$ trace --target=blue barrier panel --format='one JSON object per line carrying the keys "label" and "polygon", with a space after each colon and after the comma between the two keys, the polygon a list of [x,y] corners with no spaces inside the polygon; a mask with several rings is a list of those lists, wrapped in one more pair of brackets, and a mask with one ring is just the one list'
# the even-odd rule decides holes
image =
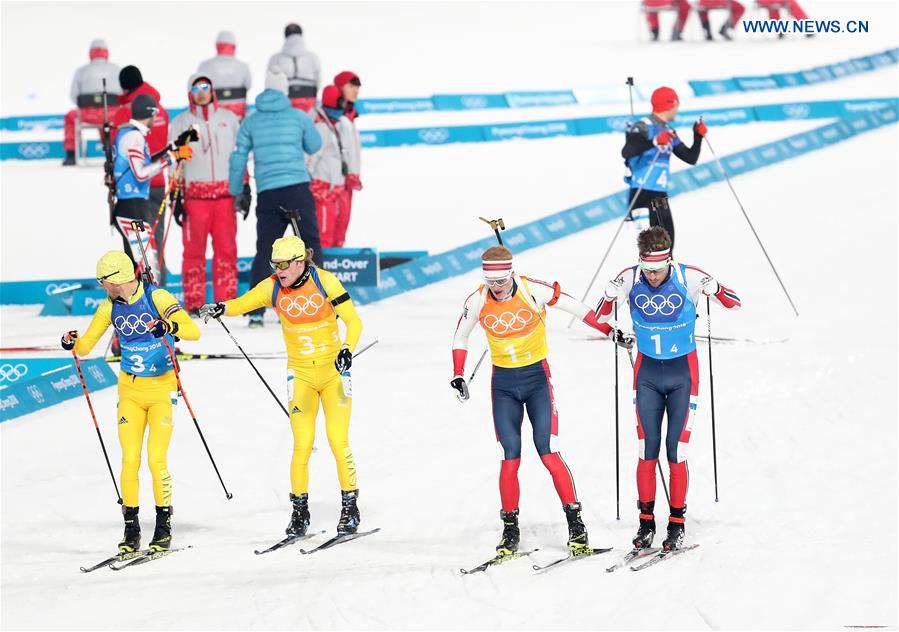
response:
{"label": "blue barrier panel", "polygon": [[779,89],[781,86],[773,76],[769,75],[763,75],[759,76],[754,76],[734,77],[733,79],[739,89],[745,91]]}
{"label": "blue barrier panel", "polygon": [[[51,370],[45,374],[21,381],[0,390],[0,423],[23,415],[40,410],[83,394],[83,390],[73,362],[70,358],[66,365]],[[84,377],[89,390],[93,392],[115,385],[117,381],[115,374],[103,358],[83,360],[81,364]],[[89,414],[85,408],[84,415]]]}
{"label": "blue barrier panel", "polygon": [[455,110],[486,109],[507,108],[508,105],[505,98],[500,94],[435,94],[432,98],[433,103],[436,110]]}
{"label": "blue barrier panel", "polygon": [[577,101],[573,91],[546,91],[524,92],[511,92],[505,93],[505,98],[508,107],[513,108],[538,107],[548,107],[572,105],[576,105]]}
{"label": "blue barrier panel", "polygon": [[[0,359],[0,388],[5,388],[40,376],[44,373],[58,369],[72,364],[72,357],[40,358],[20,358],[4,356]],[[66,352],[60,347],[59,351],[61,355]]]}
{"label": "blue barrier panel", "polygon": [[430,111],[435,109],[432,99],[428,98],[368,98],[358,100],[355,105],[358,111],[362,114],[379,114],[402,113]]}
{"label": "blue barrier panel", "polygon": [[439,127],[386,130],[382,132],[385,140],[383,146],[395,146],[419,144],[426,144],[435,145],[460,142],[480,142],[484,141],[482,125],[471,125],[469,126]]}
{"label": "blue barrier panel", "polygon": [[787,88],[805,85],[805,81],[801,74],[797,72],[791,72],[789,73],[776,73],[771,75],[781,88]]}
{"label": "blue barrier panel", "polygon": [[483,127],[483,141],[495,141],[522,138],[527,139],[548,138],[563,135],[578,135],[574,121],[557,120],[555,121],[547,121],[523,123],[496,124]]}
{"label": "blue barrier panel", "polygon": [[734,79],[722,79],[718,80],[692,80],[688,82],[692,89],[695,96],[700,97],[727,93],[739,91],[740,87]]}
{"label": "blue barrier panel", "polygon": [[334,274],[347,288],[361,285],[372,286],[377,286],[379,279],[379,254],[377,250],[369,248],[330,248],[322,251],[322,268]]}

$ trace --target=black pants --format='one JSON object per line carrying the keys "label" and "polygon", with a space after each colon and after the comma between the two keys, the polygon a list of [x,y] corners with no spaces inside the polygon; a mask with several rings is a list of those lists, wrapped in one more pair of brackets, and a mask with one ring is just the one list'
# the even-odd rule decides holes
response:
{"label": "black pants", "polygon": [[673,251],[675,236],[675,232],[673,220],[668,204],[664,204],[658,209],[652,209],[651,200],[658,198],[665,198],[667,203],[668,197],[666,192],[642,189],[637,196],[637,189],[630,189],[629,201],[633,201],[636,194],[636,199],[631,206],[631,208],[643,208],[650,209],[649,216],[651,226],[661,226],[667,231],[671,239]]}
{"label": "black pants", "polygon": [[[321,266],[322,258],[318,223],[314,201],[308,182],[259,192],[256,210],[257,218],[257,235],[256,252],[251,271],[251,287],[272,274],[270,263],[273,242],[284,235],[286,231],[293,233],[289,219],[282,209],[298,210],[300,235],[307,248],[313,248],[313,261]],[[255,314],[265,313],[263,308],[250,313]]]}
{"label": "black pants", "polygon": [[[114,218],[139,219],[144,221],[146,230],[150,230],[156,220],[158,209],[164,195],[164,188],[150,188],[150,199],[132,198],[117,201],[114,210]],[[141,252],[132,252],[128,238],[116,220],[115,225],[123,240],[123,249],[135,262],[139,262],[141,258]],[[165,227],[164,222],[161,218],[157,225],[154,235],[157,249],[161,251]],[[157,285],[165,286],[165,272],[163,268],[155,280]],[[154,199],[154,192],[158,197]],[[160,253],[157,252],[157,260]]]}

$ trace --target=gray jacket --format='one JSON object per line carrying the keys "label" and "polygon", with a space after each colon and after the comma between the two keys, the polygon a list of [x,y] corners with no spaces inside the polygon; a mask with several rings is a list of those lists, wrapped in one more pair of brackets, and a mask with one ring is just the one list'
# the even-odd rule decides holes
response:
{"label": "gray jacket", "polygon": [[228,196],[229,158],[234,149],[240,120],[234,113],[224,108],[216,107],[217,98],[213,97],[213,101],[205,107],[196,106],[191,99],[190,88],[195,80],[205,73],[194,73],[188,82],[188,100],[191,106],[172,120],[169,126],[169,143],[193,124],[198,129],[200,138],[190,145],[193,151],[192,159],[183,163],[183,175],[185,197],[215,198]]}
{"label": "gray jacket", "polygon": [[291,88],[298,86],[311,86],[317,92],[321,84],[321,68],[318,56],[307,49],[302,34],[292,34],[285,39],[281,52],[271,56],[266,69],[273,70],[278,69],[288,77],[288,83]]}
{"label": "gray jacket", "polygon": [[[77,105],[79,95],[102,94],[102,79],[106,77],[107,91],[110,97],[118,95],[122,92],[118,79],[120,67],[106,59],[98,57],[77,69],[73,78],[70,90],[71,100]],[[110,106],[115,105],[117,99],[109,98]]]}
{"label": "gray jacket", "polygon": [[245,62],[237,59],[232,55],[218,55],[200,63],[197,70],[198,74],[207,76],[218,90],[240,88],[248,91],[251,86],[251,75],[249,67]]}
{"label": "gray jacket", "polygon": [[345,185],[345,178],[343,171],[343,164],[347,164],[347,173],[359,174],[359,169],[356,154],[354,150],[355,137],[354,126],[347,118],[342,116],[336,123],[326,118],[325,113],[317,110],[317,116],[315,126],[322,139],[322,146],[320,150],[309,157],[308,166],[311,178],[329,183],[332,187]]}

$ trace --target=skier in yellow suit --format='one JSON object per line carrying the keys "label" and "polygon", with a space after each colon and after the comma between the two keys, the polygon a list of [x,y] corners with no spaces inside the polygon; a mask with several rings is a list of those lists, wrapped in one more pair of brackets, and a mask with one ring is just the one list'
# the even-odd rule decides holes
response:
{"label": "skier in yellow suit", "polygon": [[[308,461],[312,451],[315,433],[315,424],[320,402],[324,410],[328,440],[336,461],[341,491],[342,509],[337,529],[338,535],[356,533],[360,522],[355,462],[349,446],[348,437],[352,398],[349,376],[353,352],[361,335],[362,324],[348,293],[333,274],[317,268],[312,261],[312,254],[298,236],[286,236],[275,241],[272,248],[271,263],[274,274],[258,284],[245,294],[229,301],[203,305],[199,314],[206,320],[223,316],[238,316],[265,306],[274,308],[280,320],[288,355],[288,385],[293,395],[289,405],[291,426],[294,438],[294,449],[291,464],[291,488],[292,516],[286,532],[290,538],[305,535],[310,522],[308,503]],[[346,324],[345,340],[341,343],[337,316]]]}
{"label": "skier in yellow suit", "polygon": [[136,278],[134,261],[123,251],[109,251],[97,262],[96,277],[108,296],[96,311],[86,332],[81,337],[75,329],[62,335],[62,347],[82,357],[90,352],[109,327],[113,326],[121,344],[121,363],[118,381],[118,434],[122,450],[121,482],[125,525],[124,537],[119,546],[120,554],[133,553],[140,549],[139,500],[139,483],[138,477],[144,433],[149,426],[147,449],[156,507],[156,525],[150,549],[156,551],[168,549],[171,543],[172,479],[167,467],[167,451],[173,429],[173,408],[178,403],[178,385],[166,344],[173,346],[176,339],[198,340],[201,332],[171,293],[148,282],[142,282]]}

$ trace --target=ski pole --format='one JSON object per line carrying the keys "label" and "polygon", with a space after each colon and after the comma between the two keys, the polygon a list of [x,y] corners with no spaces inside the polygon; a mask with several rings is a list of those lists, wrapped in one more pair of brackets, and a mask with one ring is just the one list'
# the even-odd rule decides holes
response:
{"label": "ski pole", "polygon": [[[632,197],[624,215],[619,223],[618,227],[597,268],[580,302],[586,302],[588,296],[593,286],[597,279],[601,269],[610,253],[623,227],[633,208],[635,203],[643,189],[645,181],[648,177],[661,153],[661,149],[657,148],[652,160],[648,167],[647,174]],[[569,329],[573,324],[576,318],[573,315],[568,325]]]}
{"label": "ski pole", "polygon": [[290,418],[290,414],[280,399],[275,393],[247,354],[225,324],[220,318],[215,318],[224,329],[228,335],[237,347],[243,356],[249,363],[252,368],[287,417]]}
{"label": "ski pole", "polygon": [[379,340],[377,338],[371,342],[364,346],[353,354],[354,359],[363,353],[367,350],[378,344]]}
{"label": "ski pole", "polygon": [[713,463],[715,494],[715,502],[719,502],[718,488],[717,465],[716,434],[714,391],[712,360],[712,342],[710,318],[710,299],[707,295],[707,325],[709,340],[709,370],[710,382],[711,404],[712,435],[713,441]]}
{"label": "ski pole", "polygon": [[[615,386],[614,407],[615,429],[615,470],[616,492],[616,520],[620,520],[620,475],[619,452],[619,382],[618,359],[618,344],[613,341],[614,353],[614,366]],[[617,326],[617,301],[614,307],[614,316]]]}
{"label": "ski pole", "polygon": [[[504,220],[501,218],[490,220],[483,217],[478,218],[488,224],[494,232],[496,236],[499,245],[504,246],[500,232],[500,230],[505,230]],[[482,353],[468,381],[470,383],[472,382],[480,366],[487,355],[488,349],[485,349]]]}
{"label": "ski pole", "polygon": [[287,209],[282,206],[279,206],[280,209],[285,215],[289,220],[291,224],[294,231],[294,235],[300,237],[300,232],[298,226],[297,218],[298,212],[296,209]]}
{"label": "ski pole", "polygon": [[730,190],[734,197],[763,253],[780,285],[796,316],[798,317],[799,313],[782,280],[764,246],[746,211],[733,186],[728,174],[706,136],[705,141],[716,163],[724,176]]}
{"label": "ski pole", "polygon": [[117,485],[100,429],[92,404],[87,386],[82,371],[79,360],[73,348],[72,353],[74,362],[92,418],[103,453],[109,472],[113,482],[117,499],[117,503],[121,505],[123,501]]}
{"label": "ski pole", "polygon": [[222,486],[228,500],[233,499],[233,494],[228,491],[213,457],[187,397],[180,378],[180,372],[174,352],[168,341],[163,338],[161,340],[166,347],[170,360],[171,360],[179,391],[191,416],[197,431],[217,476]]}

